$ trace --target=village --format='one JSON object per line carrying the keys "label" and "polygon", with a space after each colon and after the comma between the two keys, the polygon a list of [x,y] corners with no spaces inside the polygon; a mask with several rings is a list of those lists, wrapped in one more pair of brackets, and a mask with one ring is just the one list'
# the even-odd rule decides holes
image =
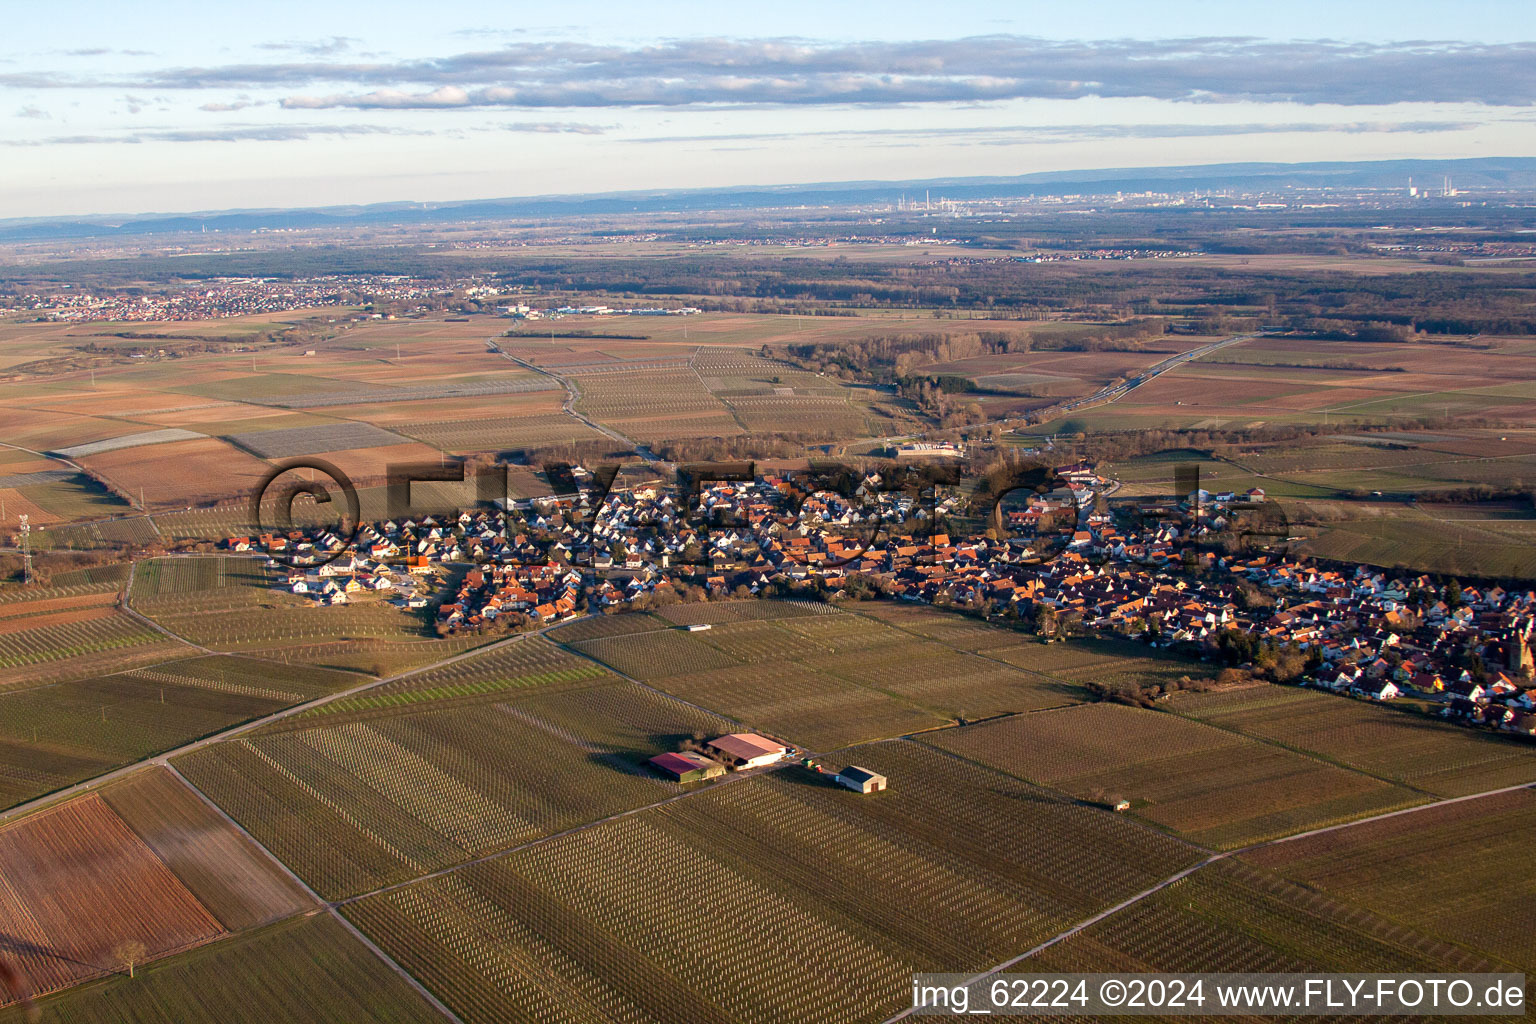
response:
{"label": "village", "polygon": [[[813,593],[830,600],[878,597],[943,607],[1034,632],[1045,642],[1072,635],[1116,635],[1293,683],[1378,702],[1408,698],[1453,721],[1536,736],[1536,697],[1531,650],[1536,593],[1438,583],[1426,575],[1396,575],[1371,566],[1324,566],[1277,548],[1227,543],[1266,498],[1261,490],[1239,494],[1198,491],[1159,503],[1107,501],[1117,485],[1081,463],[1052,470],[1053,488],[997,510],[1002,532],[968,518],[962,495],[864,486],[851,499],[821,491],[807,495],[793,472],[702,487],[691,503],[659,483],[514,501],[509,506],[364,524],[351,544],[332,532],[231,538],[229,549],[260,553],[295,568],[277,575],[281,585],[322,605],[381,599],[431,617],[440,635],[543,628],[581,615],[643,609],[684,601]],[[941,531],[971,525],[966,536]]]}

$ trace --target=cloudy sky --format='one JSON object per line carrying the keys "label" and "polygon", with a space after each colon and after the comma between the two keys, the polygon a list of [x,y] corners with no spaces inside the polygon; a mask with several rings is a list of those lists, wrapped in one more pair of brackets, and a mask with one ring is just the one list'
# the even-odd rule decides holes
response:
{"label": "cloudy sky", "polygon": [[1536,5],[1527,0],[1436,2],[1149,3],[926,2],[618,3],[420,3],[265,0],[257,4],[59,0],[8,6],[0,71],[0,217],[439,200],[612,190],[1024,173],[1043,170],[1237,161],[1536,155]]}

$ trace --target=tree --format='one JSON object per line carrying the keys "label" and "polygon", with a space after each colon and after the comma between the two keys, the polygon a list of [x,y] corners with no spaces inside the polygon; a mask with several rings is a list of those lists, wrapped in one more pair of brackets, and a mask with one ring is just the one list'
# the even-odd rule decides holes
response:
{"label": "tree", "polygon": [[112,952],[113,958],[125,968],[130,978],[134,977],[136,965],[142,961],[147,953],[145,945],[135,940],[127,940],[116,945]]}

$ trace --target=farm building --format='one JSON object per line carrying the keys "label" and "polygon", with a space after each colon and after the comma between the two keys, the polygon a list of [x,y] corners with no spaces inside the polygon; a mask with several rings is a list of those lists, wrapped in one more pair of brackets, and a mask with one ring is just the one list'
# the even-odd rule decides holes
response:
{"label": "farm building", "polygon": [[650,759],[648,764],[679,782],[687,782],[700,781],[716,777],[725,773],[725,769],[723,765],[701,754],[689,751],[674,753],[664,753]]}
{"label": "farm building", "polygon": [[882,775],[861,767],[851,765],[846,767],[835,777],[835,781],[845,787],[864,794],[887,790],[887,778]]}
{"label": "farm building", "polygon": [[686,631],[691,632],[700,632],[712,629],[712,624],[706,623],[701,623],[699,624],[690,624],[685,627]]}
{"label": "farm building", "polygon": [[711,750],[730,760],[740,762],[738,768],[750,768],[773,763],[786,755],[787,747],[757,734],[741,733],[722,736],[710,742],[708,746]]}

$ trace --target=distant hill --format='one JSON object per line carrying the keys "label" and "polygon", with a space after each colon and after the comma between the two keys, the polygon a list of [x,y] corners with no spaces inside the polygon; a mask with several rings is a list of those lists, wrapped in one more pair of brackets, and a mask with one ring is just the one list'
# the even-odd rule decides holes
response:
{"label": "distant hill", "polygon": [[394,202],[368,205],[288,209],[229,210],[187,214],[153,214],[0,220],[0,241],[111,237],[142,234],[347,226],[424,225],[482,220],[718,210],[744,210],[893,201],[902,193],[913,198],[926,189],[953,199],[1002,199],[1036,195],[1124,192],[1319,187],[1384,187],[1404,185],[1410,176],[1433,188],[1443,176],[1450,176],[1458,188],[1536,189],[1536,158],[1507,157],[1452,160],[1405,160],[1361,162],[1243,163],[1044,172],[1010,177],[968,177],[539,196],[437,203]]}

